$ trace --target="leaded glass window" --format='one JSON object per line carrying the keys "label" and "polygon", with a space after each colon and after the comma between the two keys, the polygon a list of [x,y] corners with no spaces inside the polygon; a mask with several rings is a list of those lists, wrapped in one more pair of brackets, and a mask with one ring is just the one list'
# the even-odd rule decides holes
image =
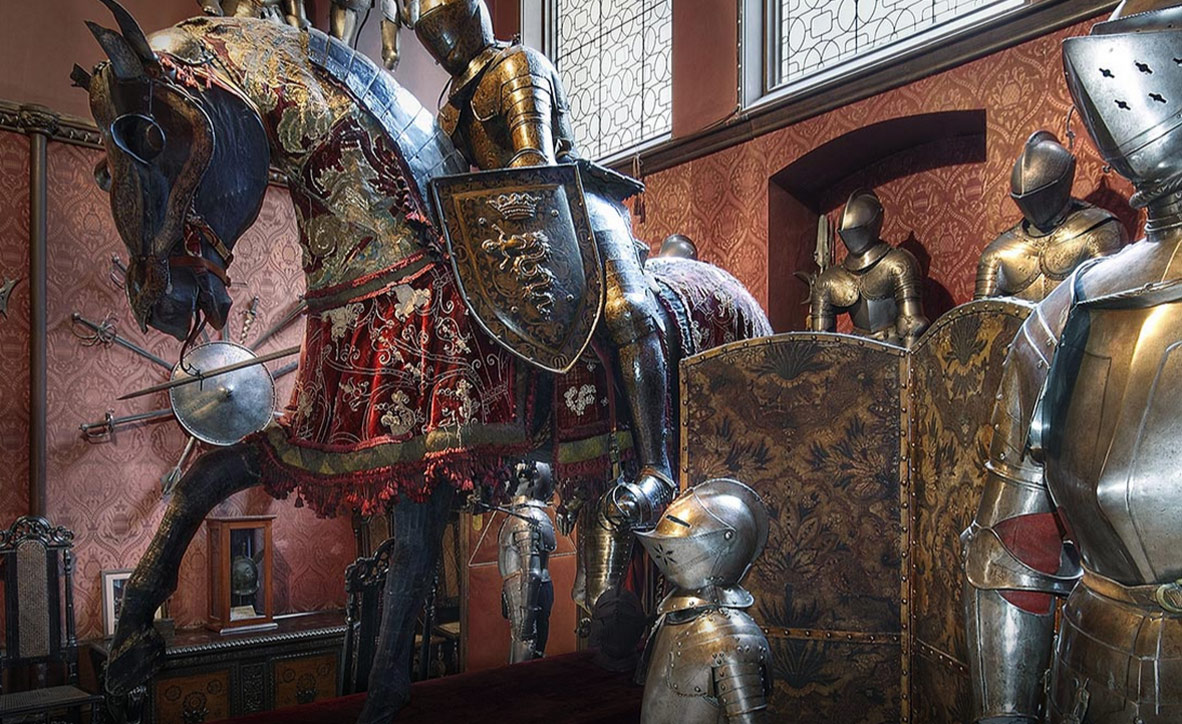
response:
{"label": "leaded glass window", "polygon": [[671,129],[671,76],[672,0],[554,0],[552,46],[548,49],[562,79],[571,108],[571,118],[580,152],[585,158],[599,159],[616,156],[667,135]]}
{"label": "leaded glass window", "polygon": [[908,46],[933,40],[977,22],[991,19],[1022,4],[1015,0],[772,0],[773,55],[771,71],[773,87],[793,85],[844,66],[851,66],[867,56],[888,50],[893,46]]}

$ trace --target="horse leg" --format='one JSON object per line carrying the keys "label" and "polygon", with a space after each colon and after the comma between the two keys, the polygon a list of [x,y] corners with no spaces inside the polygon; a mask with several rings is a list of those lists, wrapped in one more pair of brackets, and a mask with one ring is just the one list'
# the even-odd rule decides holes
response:
{"label": "horse leg", "polygon": [[162,663],[164,642],[153,626],[154,611],[176,590],[178,572],[185,550],[207,514],[219,503],[234,493],[260,483],[258,453],[254,446],[240,444],[206,453],[197,459],[177,484],[162,521],[149,547],[144,553],[127,583],[106,673],[106,690],[113,695],[122,696],[144,683],[157,671]]}
{"label": "horse leg", "polygon": [[440,553],[442,536],[447,522],[455,489],[441,482],[435,489],[428,500],[422,503],[402,501],[394,505],[392,537],[396,539],[391,551],[382,607],[382,617],[376,650],[370,674],[367,698],[359,719],[359,724],[388,724],[393,717],[410,699],[410,679],[409,664],[414,637],[416,618],[423,607],[427,591],[435,572]]}

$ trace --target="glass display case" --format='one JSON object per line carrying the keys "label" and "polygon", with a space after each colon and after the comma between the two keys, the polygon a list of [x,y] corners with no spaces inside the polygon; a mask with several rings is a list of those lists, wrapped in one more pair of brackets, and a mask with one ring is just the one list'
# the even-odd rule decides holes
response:
{"label": "glass display case", "polygon": [[209,540],[210,582],[209,628],[222,633],[256,631],[275,627],[273,612],[272,524],[275,516],[212,517],[206,518]]}

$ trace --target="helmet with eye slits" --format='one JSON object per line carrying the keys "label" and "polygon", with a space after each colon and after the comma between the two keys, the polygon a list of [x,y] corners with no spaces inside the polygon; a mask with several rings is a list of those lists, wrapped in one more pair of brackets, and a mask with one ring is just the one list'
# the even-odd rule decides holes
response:
{"label": "helmet with eye slits", "polygon": [[720,478],[707,481],[684,492],[673,501],[652,531],[635,533],[666,578],[680,589],[697,590],[713,586],[724,587],[738,584],[766,545],[769,529],[767,510],[758,494],[748,486],[732,479]]}
{"label": "helmet with eye slits", "polygon": [[490,13],[484,0],[411,0],[409,15],[416,35],[431,55],[449,74],[456,76],[466,71],[470,62],[483,50],[495,41]]}
{"label": "helmet with eye slits", "polygon": [[1072,98],[1091,139],[1110,166],[1133,183],[1137,190],[1129,202],[1135,207],[1144,207],[1156,199],[1182,189],[1182,65],[1178,59],[1178,48],[1182,43],[1182,3],[1145,0],[1129,0],[1118,7],[1110,19],[1093,25],[1089,35],[1065,39],[1062,50],[1064,69]]}

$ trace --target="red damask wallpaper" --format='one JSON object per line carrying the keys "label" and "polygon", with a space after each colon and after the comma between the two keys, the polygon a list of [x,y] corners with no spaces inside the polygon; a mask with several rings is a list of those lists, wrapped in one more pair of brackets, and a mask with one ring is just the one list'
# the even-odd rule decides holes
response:
{"label": "red damask wallpaper", "polygon": [[[1059,46],[1063,38],[1088,32],[1090,21],[1055,32],[995,54],[646,177],[646,220],[636,226],[638,235],[655,246],[670,232],[686,233],[696,241],[703,259],[723,266],[736,275],[766,307],[769,287],[784,280],[769,279],[768,246],[787,242],[768,230],[769,178],[808,151],[863,126],[890,119],[941,111],[984,109],[986,116],[985,161],[941,166],[898,177],[877,188],[886,209],[884,239],[916,252],[930,277],[928,313],[931,317],[971,298],[979,253],[992,238],[1016,222],[1020,214],[1008,198],[1010,169],[1028,136],[1039,128],[1051,129],[1066,143],[1065,120],[1071,103],[1063,77]],[[1133,238],[1138,238],[1141,220],[1123,201],[1131,188],[1115,174],[1102,172],[1103,163],[1076,120],[1074,127],[1079,161],[1074,193],[1122,216]],[[845,198],[825,198],[822,209],[836,220]]]}
{"label": "red damask wallpaper", "polygon": [[[50,143],[48,171],[50,193],[48,219],[49,269],[48,348],[49,425],[48,516],[77,532],[76,607],[81,638],[101,634],[100,571],[134,566],[163,513],[160,477],[175,465],[187,438],[173,421],[120,428],[112,440],[88,444],[79,433],[78,424],[101,420],[108,409],[120,416],[167,406],[164,394],[116,403],[117,395],[166,379],[167,373],[118,346],[89,345],[74,332],[86,332],[70,321],[74,311],[98,322],[112,314],[118,333],[170,361],[175,359],[180,345],[156,332],[141,334],[133,322],[122,290],[110,280],[110,257],[127,255],[114,229],[107,198],[93,183],[92,169],[102,154],[75,146]],[[342,571],[354,558],[353,534],[348,519],[318,520],[311,512],[271,498],[260,490],[243,493],[227,502],[219,513],[275,513],[275,609],[280,612],[344,606]],[[232,339],[239,340],[245,307],[255,294],[261,298],[251,338],[283,315],[304,289],[293,215],[285,190],[272,187],[257,223],[239,242],[232,272],[236,305],[231,327]],[[27,512],[28,336],[28,292],[23,281],[14,294],[8,319],[0,318],[0,429],[5,462],[0,471],[0,524]],[[0,274],[27,276],[28,140],[18,134],[0,134],[0,182],[8,192],[0,197]],[[207,576],[205,534],[202,529],[183,563],[171,611],[180,627],[205,621]],[[298,323],[264,346],[265,351],[299,343],[302,325]],[[279,381],[279,400],[288,399],[291,377]]]}
{"label": "red damask wallpaper", "polygon": [[27,180],[29,176],[29,141],[25,135],[0,131],[0,188],[5,189],[0,195],[0,285],[7,279],[19,279],[9,298],[7,316],[0,315],[0,462],[0,512],[5,513],[0,523],[8,526],[11,516],[8,511],[26,511],[28,504],[29,448],[28,443],[29,408],[29,299],[28,277],[29,201]]}

